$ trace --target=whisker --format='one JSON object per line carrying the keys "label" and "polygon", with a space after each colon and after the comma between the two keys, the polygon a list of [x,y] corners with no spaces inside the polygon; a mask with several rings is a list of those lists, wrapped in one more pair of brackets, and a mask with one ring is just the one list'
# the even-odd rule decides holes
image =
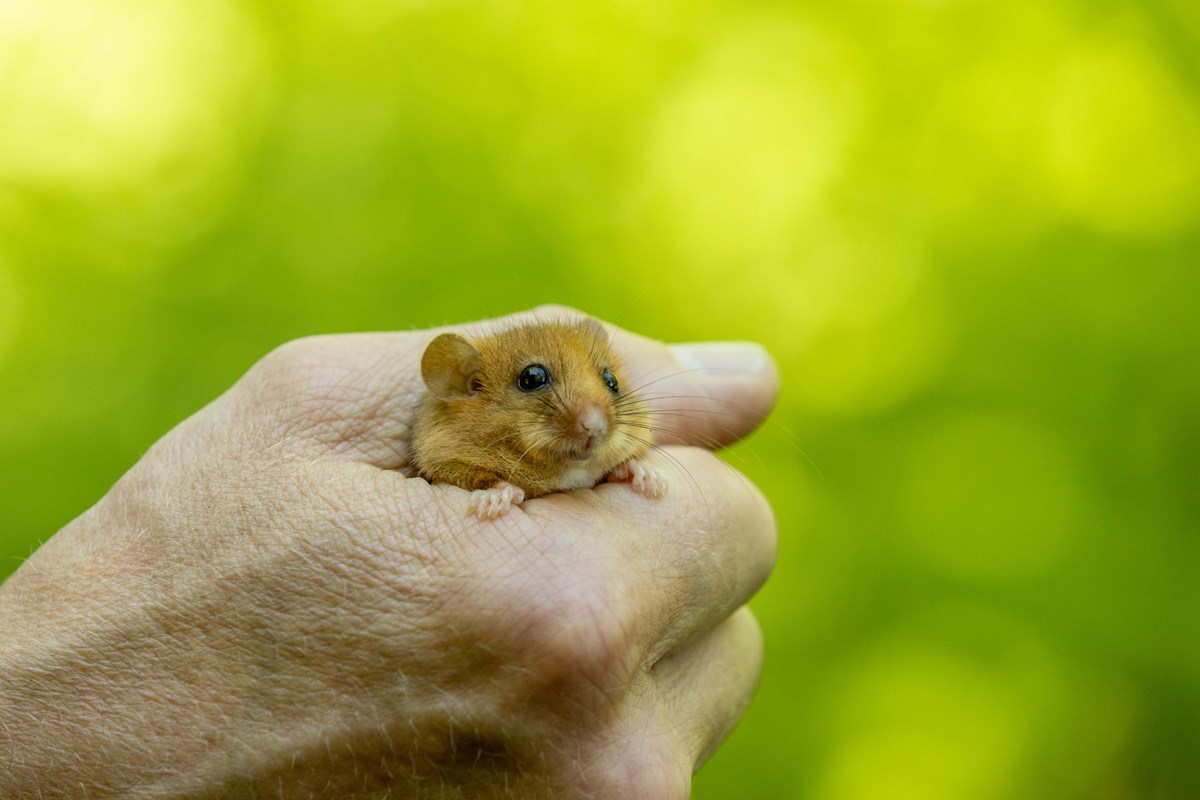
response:
{"label": "whisker", "polygon": [[517,437],[517,431],[507,431],[495,439],[487,443],[484,447],[489,448],[506,439]]}
{"label": "whisker", "polygon": [[631,391],[641,391],[662,381],[692,373],[728,372],[737,374],[742,371],[735,368],[717,367],[710,368],[699,368],[685,369],[663,375],[659,377],[641,384],[636,385]]}
{"label": "whisker", "polygon": [[716,403],[729,405],[733,405],[733,401],[714,397],[710,395],[692,395],[678,394],[653,393],[649,394],[639,394],[637,398],[646,402],[673,399],[686,399],[703,400],[712,403]]}
{"label": "whisker", "polygon": [[547,434],[530,445],[516,460],[513,465],[515,469],[531,451],[552,440],[553,438],[553,434]]}
{"label": "whisker", "polygon": [[[731,412],[724,412],[712,411],[705,409],[661,409],[647,408],[643,413],[656,416],[674,416],[697,420],[705,419],[709,416],[717,416],[729,418],[735,418],[740,416]],[[697,416],[702,414],[707,416]]]}

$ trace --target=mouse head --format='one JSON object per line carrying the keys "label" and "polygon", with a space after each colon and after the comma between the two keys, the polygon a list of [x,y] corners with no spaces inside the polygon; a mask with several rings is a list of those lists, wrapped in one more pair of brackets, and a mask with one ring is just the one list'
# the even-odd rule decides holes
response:
{"label": "mouse head", "polygon": [[633,402],[621,381],[620,368],[608,347],[607,331],[592,318],[572,322],[538,323],[522,326],[471,341],[454,333],[442,334],[431,342],[422,358],[422,376],[430,394],[445,404],[449,419],[493,432],[503,425],[504,446],[544,458],[583,461],[602,451],[612,438],[615,427]]}

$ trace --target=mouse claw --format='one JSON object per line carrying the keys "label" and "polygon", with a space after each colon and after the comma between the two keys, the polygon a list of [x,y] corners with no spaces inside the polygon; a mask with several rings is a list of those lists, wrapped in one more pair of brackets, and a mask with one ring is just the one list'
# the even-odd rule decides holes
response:
{"label": "mouse claw", "polygon": [[623,482],[629,482],[634,490],[643,495],[650,498],[660,498],[667,493],[668,483],[664,475],[658,470],[639,460],[632,459],[616,467],[608,476],[610,481]]}
{"label": "mouse claw", "polygon": [[500,481],[488,489],[472,491],[467,513],[474,513],[482,519],[495,519],[507,513],[511,507],[521,504],[525,498],[524,491],[519,487],[504,481]]}

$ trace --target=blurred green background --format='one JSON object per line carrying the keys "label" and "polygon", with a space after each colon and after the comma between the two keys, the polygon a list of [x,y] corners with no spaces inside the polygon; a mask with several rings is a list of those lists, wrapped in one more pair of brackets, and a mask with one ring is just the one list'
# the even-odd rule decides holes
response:
{"label": "blurred green background", "polygon": [[560,301],[664,340],[759,339],[779,360],[785,387],[772,421],[728,456],[772,497],[782,529],[778,571],[754,604],[766,633],[767,661],[759,696],[732,739],[696,779],[695,798],[1200,798],[1200,128],[1200,5],[1193,0],[1002,2],[549,2],[426,0],[0,0],[0,576],[99,496],[168,428],[215,396],[274,345],[311,332],[422,328]]}

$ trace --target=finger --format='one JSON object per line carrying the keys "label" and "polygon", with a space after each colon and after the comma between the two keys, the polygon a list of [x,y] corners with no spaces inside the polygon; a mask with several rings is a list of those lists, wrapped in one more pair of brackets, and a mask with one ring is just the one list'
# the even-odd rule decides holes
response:
{"label": "finger", "polygon": [[620,613],[643,655],[643,662],[651,664],[714,627],[749,600],[765,581],[773,567],[776,550],[776,528],[772,510],[758,489],[738,472],[711,453],[700,448],[670,447],[656,449],[647,459],[651,466],[666,473],[671,485],[665,496],[654,499],[643,497],[624,484],[603,484],[590,490],[548,496],[524,503],[523,511],[547,529],[553,529],[556,521],[577,516],[581,501],[599,513],[591,517],[597,527],[606,531],[605,537],[589,545],[617,550],[611,560],[624,564],[622,575],[613,578],[621,584]]}
{"label": "finger", "polygon": [[621,713],[592,741],[572,761],[572,785],[581,796],[612,798],[658,798],[662,800],[681,800],[691,796],[692,776],[731,731],[753,695],[761,669],[762,645],[758,625],[744,607],[702,638],[660,662],[652,671],[639,675],[636,686],[620,705]]}
{"label": "finger", "polygon": [[[409,463],[408,442],[415,415],[425,391],[420,371],[421,357],[427,344],[446,328],[402,333],[346,334],[312,337],[284,345],[261,362],[242,382],[252,387],[245,413],[262,415],[265,411],[286,422],[288,431],[326,455],[331,451],[393,470]],[[671,346],[611,327],[612,345],[638,392],[644,396],[651,408],[656,441],[689,443],[714,448],[734,441],[751,431],[769,412],[778,390],[778,376],[772,360],[760,346],[748,343],[712,343]],[[556,305],[450,328],[476,337],[527,322],[579,318],[583,313]]]}
{"label": "finger", "polygon": [[669,345],[619,330],[614,336],[614,347],[622,356],[632,383],[632,390],[648,404],[657,443],[681,443],[716,449],[743,438],[757,427],[773,407],[779,389],[779,377],[772,359],[760,345],[749,342],[713,342]]}
{"label": "finger", "polygon": [[665,657],[654,666],[651,676],[657,686],[679,747],[693,759],[694,769],[698,769],[728,736],[748,705],[757,687],[761,672],[763,651],[761,629],[749,607],[742,607],[707,634]]}

